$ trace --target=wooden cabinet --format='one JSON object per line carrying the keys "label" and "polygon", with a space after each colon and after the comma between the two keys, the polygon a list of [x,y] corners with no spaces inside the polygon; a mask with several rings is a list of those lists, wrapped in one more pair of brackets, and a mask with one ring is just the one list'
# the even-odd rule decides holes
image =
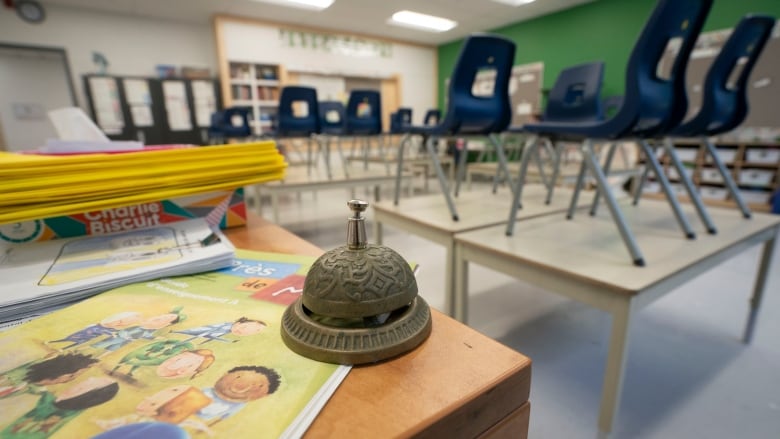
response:
{"label": "wooden cabinet", "polygon": [[283,67],[279,65],[236,61],[228,61],[228,75],[227,82],[230,90],[226,95],[225,107],[239,106],[251,108],[250,122],[256,134],[260,134],[271,131],[276,122],[279,96],[285,75]]}
{"label": "wooden cabinet", "polygon": [[[780,142],[753,142],[721,140],[714,143],[719,156],[729,170],[740,191],[743,198],[752,210],[770,212],[770,202],[772,194],[780,188]],[[722,178],[709,155],[705,156],[705,148],[696,140],[675,140],[675,148],[688,173],[699,190],[703,200],[709,205],[735,207],[736,205],[729,195]],[[685,192],[676,169],[670,164],[669,158],[664,156],[660,160],[675,191],[685,198]],[[643,196],[654,197],[663,197],[659,183],[653,178],[652,173],[644,187]],[[659,148],[659,156],[664,149]]]}

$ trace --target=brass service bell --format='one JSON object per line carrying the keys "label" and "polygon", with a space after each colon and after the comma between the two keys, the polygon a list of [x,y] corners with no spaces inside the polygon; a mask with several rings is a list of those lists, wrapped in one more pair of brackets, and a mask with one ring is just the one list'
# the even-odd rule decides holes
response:
{"label": "brass service bell", "polygon": [[422,343],[430,334],[432,325],[429,306],[418,294],[416,279],[408,263],[396,252],[388,247],[367,243],[364,213],[369,204],[361,200],[351,200],[347,203],[353,213],[347,223],[347,245],[330,250],[315,261],[305,278],[302,296],[286,309],[282,319],[281,336],[286,345],[295,352],[318,361],[342,364],[358,364],[376,362],[407,352]]}

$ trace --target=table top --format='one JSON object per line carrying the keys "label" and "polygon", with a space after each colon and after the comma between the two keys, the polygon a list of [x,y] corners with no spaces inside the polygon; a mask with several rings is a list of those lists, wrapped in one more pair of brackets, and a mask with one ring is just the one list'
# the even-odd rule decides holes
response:
{"label": "table top", "polygon": [[[462,192],[454,201],[460,220],[454,222],[447,207],[445,197],[440,193],[402,199],[396,207],[391,200],[372,204],[378,215],[385,217],[403,218],[429,228],[453,234],[464,232],[493,225],[506,224],[508,218],[512,195],[508,188],[500,188],[497,193],[493,194],[487,190],[475,190]],[[517,219],[525,220],[545,215],[556,214],[563,219],[571,198],[572,190],[566,188],[556,187],[550,205],[545,205],[546,188],[539,184],[526,184],[523,189],[522,200],[522,209],[518,210]],[[593,191],[582,191],[577,205],[582,206],[590,205],[593,195]]]}
{"label": "table top", "polygon": [[737,209],[707,208],[718,230],[716,235],[707,235],[692,205],[685,203],[682,207],[697,234],[695,241],[686,239],[678,225],[670,207],[666,201],[642,199],[638,206],[632,206],[627,202],[621,202],[621,208],[647,263],[645,267],[634,266],[606,206],[602,205],[596,217],[591,217],[585,212],[579,212],[573,220],[566,220],[564,216],[555,215],[519,222],[516,226],[512,237],[505,237],[503,227],[492,227],[457,235],[456,242],[493,253],[518,263],[542,268],[558,276],[575,279],[626,294],[636,294],[686,269],[731,247],[771,231],[780,225],[780,216],[754,213],[752,219],[744,220]]}
{"label": "table top", "polygon": [[[477,436],[524,406],[527,420],[527,401],[530,385],[530,359],[432,309],[433,333],[420,347],[402,356],[378,364],[354,367],[306,433],[306,437],[376,437],[377,432],[386,437],[406,437],[420,433],[432,436]],[[247,226],[229,229],[224,232],[237,248],[318,256],[324,251],[280,227],[250,213]]]}

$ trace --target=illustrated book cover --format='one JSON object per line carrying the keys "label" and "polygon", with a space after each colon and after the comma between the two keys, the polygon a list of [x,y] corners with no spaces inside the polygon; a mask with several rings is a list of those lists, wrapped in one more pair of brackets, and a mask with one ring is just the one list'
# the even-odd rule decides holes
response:
{"label": "illustrated book cover", "polygon": [[243,438],[300,437],[351,368],[318,362],[299,356],[284,345],[280,333],[281,318],[286,307],[300,296],[305,275],[314,258],[238,250],[230,268],[200,274],[159,279],[122,286],[0,333],[0,438]]}

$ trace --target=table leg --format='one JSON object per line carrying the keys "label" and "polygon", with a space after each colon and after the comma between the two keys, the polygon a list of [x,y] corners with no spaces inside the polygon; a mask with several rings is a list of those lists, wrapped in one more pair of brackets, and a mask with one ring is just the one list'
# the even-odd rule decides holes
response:
{"label": "table leg", "polygon": [[750,307],[747,321],[743,337],[743,343],[749,344],[752,339],[756,319],[760,307],[768,276],[772,263],[774,253],[776,237],[774,236],[765,242],[763,249],[753,293],[750,302]]}
{"label": "table leg", "polygon": [[279,217],[278,196],[278,192],[275,191],[271,193],[272,209],[274,222],[279,225]]}
{"label": "table leg", "polygon": [[455,297],[454,287],[455,279],[455,251],[454,236],[445,247],[446,256],[445,263],[445,311],[448,315],[453,316],[456,314],[456,304],[457,300]]}
{"label": "table leg", "polygon": [[635,309],[630,298],[621,297],[615,299],[620,302],[612,312],[612,324],[608,356],[606,365],[598,423],[600,437],[607,437],[612,432],[618,411],[624,376],[631,319]]}
{"label": "table leg", "polygon": [[[447,301],[446,305],[448,314],[457,320],[465,324],[467,322],[468,300],[468,262],[462,255],[462,247],[454,243],[454,256],[452,260],[454,272],[450,278],[454,278],[454,291],[447,291]],[[448,262],[449,260],[449,254],[450,250],[448,247]]]}
{"label": "table leg", "polygon": [[383,225],[379,218],[375,217],[374,224],[374,243],[377,245],[382,245],[383,241]]}

